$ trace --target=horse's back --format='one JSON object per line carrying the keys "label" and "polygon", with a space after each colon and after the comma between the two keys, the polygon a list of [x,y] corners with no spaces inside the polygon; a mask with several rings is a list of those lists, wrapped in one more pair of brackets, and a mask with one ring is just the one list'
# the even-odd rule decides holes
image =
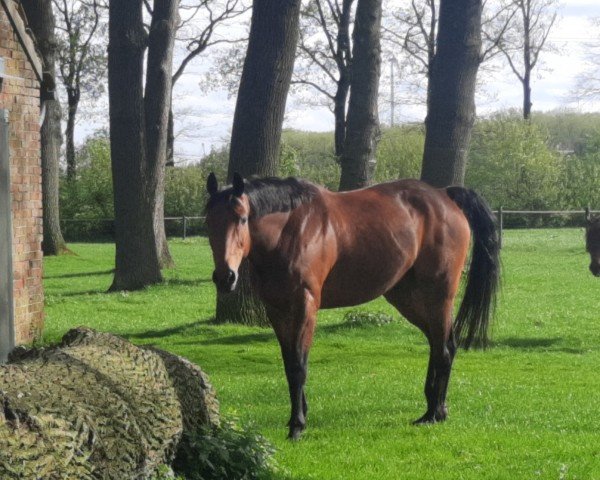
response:
{"label": "horse's back", "polygon": [[443,190],[433,188],[418,180],[399,180],[349,192],[336,193],[326,192],[322,194],[331,233],[329,241],[335,243],[336,260],[323,286],[323,308],[364,303],[387,292],[425,255],[438,262],[443,250],[451,250],[453,242],[468,242],[469,229],[463,214]]}

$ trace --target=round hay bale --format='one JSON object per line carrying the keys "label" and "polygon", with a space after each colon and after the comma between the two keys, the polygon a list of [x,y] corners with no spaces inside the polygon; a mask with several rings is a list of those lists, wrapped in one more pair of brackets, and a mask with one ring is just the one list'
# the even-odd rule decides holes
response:
{"label": "round hay bale", "polygon": [[137,347],[120,337],[83,328],[68,331],[58,347],[20,351],[12,356],[9,364],[0,366],[0,444],[0,479],[113,479],[118,480],[151,478],[161,464],[169,464],[174,457],[183,432],[218,425],[218,402],[205,374],[196,366],[179,357],[159,350]]}

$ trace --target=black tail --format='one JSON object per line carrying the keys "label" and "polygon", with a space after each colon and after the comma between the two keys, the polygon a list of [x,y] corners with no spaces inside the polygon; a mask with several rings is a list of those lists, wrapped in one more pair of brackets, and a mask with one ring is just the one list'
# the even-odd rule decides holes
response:
{"label": "black tail", "polygon": [[488,341],[487,332],[491,317],[495,306],[500,274],[500,245],[494,215],[485,200],[474,191],[466,188],[453,186],[446,189],[447,195],[461,208],[469,222],[473,235],[473,247],[467,283],[461,305],[454,324],[454,334],[459,345],[467,349],[473,344],[485,347]]}

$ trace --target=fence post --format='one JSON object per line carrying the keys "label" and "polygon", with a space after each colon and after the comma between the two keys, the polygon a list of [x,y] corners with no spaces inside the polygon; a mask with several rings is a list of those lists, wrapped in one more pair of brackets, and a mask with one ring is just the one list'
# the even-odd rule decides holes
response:
{"label": "fence post", "polygon": [[187,234],[187,218],[185,215],[182,217],[183,229],[183,240],[186,240]]}
{"label": "fence post", "polygon": [[499,213],[498,224],[499,222],[499,248],[502,248],[503,238],[503,208],[504,207],[500,206],[498,211]]}
{"label": "fence post", "polygon": [[585,218],[585,222],[587,223],[589,222],[591,217],[590,208],[589,206],[586,206],[584,210]]}

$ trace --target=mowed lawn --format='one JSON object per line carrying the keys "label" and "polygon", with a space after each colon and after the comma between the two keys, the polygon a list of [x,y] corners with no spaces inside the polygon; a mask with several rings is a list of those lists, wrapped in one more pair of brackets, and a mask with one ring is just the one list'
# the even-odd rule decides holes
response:
{"label": "mowed lawn", "polygon": [[[255,425],[278,449],[276,459],[292,479],[600,479],[600,281],[588,272],[582,229],[505,231],[503,258],[503,286],[493,330],[493,347],[485,351],[459,351],[449,389],[449,420],[443,424],[417,428],[410,423],[424,412],[423,384],[429,351],[423,336],[403,319],[381,326],[351,327],[343,322],[346,309],[321,311],[311,355],[307,391],[309,405],[308,428],[300,443],[287,442],[288,396],[278,345],[270,329],[213,324],[215,291],[211,282],[212,260],[206,239],[175,240],[170,243],[177,267],[166,272],[166,284],[140,292],[107,294],[114,260],[113,244],[70,244],[75,255],[45,259],[46,319],[45,342],[55,342],[71,327],[82,325],[122,335],[136,343],[149,343],[184,356],[200,365],[209,375],[221,401],[221,409]],[[384,301],[378,300],[359,308],[370,311],[394,312]]]}

